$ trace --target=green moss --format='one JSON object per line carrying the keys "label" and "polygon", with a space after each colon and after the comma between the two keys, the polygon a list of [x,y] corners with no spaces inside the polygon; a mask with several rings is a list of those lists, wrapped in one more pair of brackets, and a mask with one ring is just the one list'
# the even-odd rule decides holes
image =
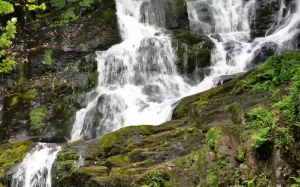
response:
{"label": "green moss", "polygon": [[238,150],[237,151],[237,157],[236,155],[237,159],[241,162],[244,162],[245,160],[245,151],[244,151],[240,149]]}
{"label": "green moss", "polygon": [[68,8],[63,14],[60,15],[60,16],[57,21],[56,21],[49,26],[52,27],[61,26],[70,22],[73,21],[77,20],[79,17],[80,16],[75,14],[75,8],[73,7]]}
{"label": "green moss", "polygon": [[112,166],[116,167],[120,167],[128,165],[130,162],[130,160],[128,156],[124,155],[117,155],[115,156],[109,157],[104,163],[104,165],[111,167]]}
{"label": "green moss", "polygon": [[97,84],[98,82],[98,73],[94,72],[89,72],[88,75],[88,89],[94,88]]}
{"label": "green moss", "polygon": [[60,9],[64,7],[66,3],[65,0],[50,0],[50,4],[52,8],[53,7],[55,9]]}
{"label": "green moss", "polygon": [[186,6],[186,0],[176,0],[175,2],[180,5],[185,6]]}
{"label": "green moss", "polygon": [[95,0],[81,0],[79,3],[80,6],[85,7],[90,7],[91,5],[94,1]]}
{"label": "green moss", "polygon": [[33,145],[32,142],[24,141],[20,142],[15,142],[7,144],[4,144],[0,145],[0,168],[10,167],[15,165],[21,162],[25,156],[28,151],[31,150]]}
{"label": "green moss", "polygon": [[56,161],[60,161],[73,160],[77,160],[77,154],[74,150],[66,148],[66,149],[61,150],[58,154],[57,157]]}
{"label": "green moss", "polygon": [[108,20],[114,19],[115,17],[116,16],[114,11],[109,9],[102,11],[102,14],[105,19]]}
{"label": "green moss", "polygon": [[138,134],[139,136],[148,135],[152,133],[153,126],[137,126],[135,127],[126,127],[112,133],[107,134],[103,135],[100,139],[99,149],[99,156],[104,157],[112,156],[121,153],[125,153],[132,149],[134,145],[130,139],[128,139],[131,135],[132,134]]}
{"label": "green moss", "polygon": [[53,51],[51,50],[46,50],[45,55],[45,59],[44,60],[46,64],[51,65],[52,65],[52,55]]}
{"label": "green moss", "polygon": [[197,111],[201,111],[202,107],[208,104],[210,99],[220,98],[228,96],[237,82],[238,82],[238,78],[223,85],[198,94],[193,95],[183,99],[181,101],[178,105],[174,110],[173,112],[172,119],[179,119],[179,118],[188,116],[188,112],[192,110],[193,108]]}
{"label": "green moss", "polygon": [[216,173],[211,170],[208,170],[207,177],[207,182],[211,187],[215,187],[218,186],[218,178],[216,174]]}
{"label": "green moss", "polygon": [[72,142],[68,142],[68,144],[66,145],[71,146],[76,146],[81,144],[84,143],[84,140],[79,140]]}
{"label": "green moss", "polygon": [[276,86],[284,85],[289,83],[295,74],[300,68],[300,51],[278,55],[275,55],[269,58],[266,62],[261,65],[254,71],[244,79],[235,86],[235,93],[246,91],[253,90],[253,91],[260,90],[268,90],[272,89]]}
{"label": "green moss", "polygon": [[212,149],[216,151],[217,151],[220,139],[222,138],[222,127],[220,126],[216,126],[218,127],[213,127],[207,132],[206,137],[206,142],[210,147]]}
{"label": "green moss", "polygon": [[29,100],[33,100],[38,94],[38,90],[36,88],[32,88],[34,89],[31,89],[25,92],[22,96],[24,99]]}
{"label": "green moss", "polygon": [[40,23],[34,23],[32,26],[32,30],[37,31],[39,29],[40,29],[41,26]]}
{"label": "green moss", "polygon": [[231,109],[231,118],[234,124],[242,124],[242,114],[239,103],[235,102],[232,106]]}
{"label": "green moss", "polygon": [[18,96],[13,96],[11,99],[10,107],[13,107],[17,105],[19,101]]}
{"label": "green moss", "polygon": [[33,109],[29,114],[31,122],[32,123],[35,130],[37,130],[41,128],[43,124],[43,121],[46,117],[46,108],[42,107],[38,107],[40,108]]}
{"label": "green moss", "polygon": [[92,166],[88,167],[82,167],[77,170],[76,169],[76,173],[81,173],[90,175],[95,176],[107,176],[108,170],[108,168],[104,166]]}

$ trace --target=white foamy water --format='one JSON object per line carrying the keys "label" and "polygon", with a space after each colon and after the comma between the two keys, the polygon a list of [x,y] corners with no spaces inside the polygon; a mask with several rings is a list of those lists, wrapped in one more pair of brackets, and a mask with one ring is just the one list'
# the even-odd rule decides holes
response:
{"label": "white foamy water", "polygon": [[17,171],[12,177],[12,181],[11,186],[14,187],[51,187],[51,173],[52,165],[56,158],[57,154],[61,148],[58,146],[50,144],[39,143],[33,150],[26,155],[22,163],[18,166]]}
{"label": "white foamy water", "polygon": [[[171,118],[174,103],[183,97],[203,91],[216,86],[220,76],[234,74],[248,70],[256,54],[266,43],[271,42],[276,43],[278,52],[282,51],[290,40],[300,31],[296,28],[299,21],[299,2],[295,12],[289,12],[283,16],[284,4],[282,0],[280,11],[278,13],[278,24],[272,26],[272,30],[268,31],[269,37],[257,38],[251,43],[249,22],[254,13],[255,0],[245,2],[241,0],[194,0],[187,3],[192,32],[205,34],[209,36],[215,44],[212,54],[210,73],[198,84],[192,86],[185,82],[183,77],[178,74],[175,66],[176,56],[172,48],[170,36],[164,34],[163,29],[147,24],[159,19],[150,17],[156,14],[147,13],[143,19],[140,11],[143,2],[149,2],[145,0],[116,0],[118,19],[123,42],[110,48],[106,51],[97,52],[98,70],[99,74],[98,85],[96,89],[86,95],[88,105],[77,112],[71,135],[70,141],[81,139],[92,139],[125,126],[146,124],[157,125],[163,123]],[[147,20],[142,24],[139,20]],[[161,23],[152,25],[162,25]]]}
{"label": "white foamy water", "polygon": [[[171,113],[173,108],[172,104],[179,98],[186,94],[191,87],[177,74],[175,63],[175,55],[171,45],[171,38],[163,33],[160,29],[154,27],[140,22],[141,15],[140,8],[144,1],[140,0],[117,0],[117,13],[119,20],[120,31],[124,41],[120,44],[113,46],[107,51],[97,52],[99,79],[98,87],[87,98],[89,101],[87,107],[77,112],[76,119],[71,135],[71,141],[83,138],[90,139],[99,136],[104,133],[110,132],[125,126],[147,124],[158,125],[170,119]],[[101,115],[101,119],[96,127],[92,118],[96,111],[100,111]],[[96,131],[96,134],[92,134],[91,131]]]}

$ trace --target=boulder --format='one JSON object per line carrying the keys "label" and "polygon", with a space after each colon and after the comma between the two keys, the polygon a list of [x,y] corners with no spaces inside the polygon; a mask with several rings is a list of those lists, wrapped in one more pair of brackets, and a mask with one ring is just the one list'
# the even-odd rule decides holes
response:
{"label": "boulder", "polygon": [[248,66],[247,68],[250,69],[252,69],[258,65],[262,63],[266,60],[271,56],[275,54],[277,50],[278,46],[276,43],[270,42],[266,42],[260,46],[260,48],[255,51],[254,52],[254,56],[251,63],[251,67]]}
{"label": "boulder", "polygon": [[144,2],[141,7],[141,11],[143,16],[143,21],[148,23],[162,28],[166,28],[168,30],[178,29],[182,29],[189,30],[189,21],[188,17],[186,1],[184,0],[151,0],[148,2]]}
{"label": "boulder", "polygon": [[189,31],[177,29],[172,31],[174,45],[177,49],[177,56],[178,58],[176,64],[178,68],[179,73],[180,73],[195,81],[202,81],[205,72],[209,72],[206,70],[210,66],[211,54],[211,50],[213,49],[214,45],[210,38],[204,35],[195,34]]}

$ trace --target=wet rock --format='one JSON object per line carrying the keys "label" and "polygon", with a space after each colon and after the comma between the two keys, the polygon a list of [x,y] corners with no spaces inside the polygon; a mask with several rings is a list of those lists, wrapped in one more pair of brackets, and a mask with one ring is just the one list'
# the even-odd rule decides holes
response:
{"label": "wet rock", "polygon": [[274,55],[278,47],[279,46],[275,43],[271,42],[266,42],[268,43],[265,43],[258,49],[254,52],[254,56],[251,63],[251,69],[252,69],[263,62],[271,56]]}
{"label": "wet rock", "polygon": [[210,37],[215,39],[219,42],[223,42],[223,41],[222,37],[218,34],[213,34],[211,35],[210,36]]}
{"label": "wet rock", "polygon": [[247,72],[240,72],[242,73],[238,73],[230,75],[224,75],[220,76],[214,80],[217,84],[217,85],[221,85],[226,83],[233,79],[237,78],[245,74]]}
{"label": "wet rock", "polygon": [[177,29],[182,29],[189,30],[189,22],[187,10],[186,2],[182,0],[176,1],[178,0],[164,0],[160,1],[154,0],[149,1],[151,2],[144,2],[141,7],[141,12],[143,16],[143,21],[156,26],[170,30]]}
{"label": "wet rock", "polygon": [[[274,1],[276,0],[271,1],[267,0],[263,0],[261,1],[256,1],[254,10],[255,12],[253,16],[254,16],[250,23],[251,31],[251,38],[253,39],[257,37],[264,37],[264,36],[272,34],[275,29],[281,24],[278,20],[278,12],[280,9],[280,1]],[[287,11],[290,10],[293,12],[293,7],[295,7],[292,2],[294,2],[290,0],[284,1],[287,8],[283,10],[283,19],[285,16]]]}
{"label": "wet rock", "polygon": [[236,62],[235,61],[234,57],[235,57],[242,53],[241,46],[242,44],[238,42],[234,41],[229,41],[223,44],[224,48],[226,51],[226,61],[228,65],[235,65]]}
{"label": "wet rock", "polygon": [[83,93],[92,88],[97,84],[97,63],[95,59],[95,54],[91,54],[86,56],[79,61],[69,64],[63,69],[55,73],[29,81],[21,85],[17,85],[10,90],[3,99],[3,105],[2,122],[0,126],[1,132],[0,141],[7,140],[11,135],[18,136],[19,134],[23,134],[23,138],[27,136],[33,141],[52,142],[64,142],[67,140],[70,127],[74,120],[75,112],[82,107],[80,94]]}
{"label": "wet rock", "polygon": [[[204,34],[205,33],[214,33],[213,27],[212,27],[215,23],[214,17],[211,9],[210,5],[205,2],[199,1],[192,4],[197,12],[201,12],[201,14],[198,14],[197,20],[190,20],[191,29],[192,28],[193,28],[193,32]],[[200,22],[201,24],[198,23]]]}
{"label": "wet rock", "polygon": [[211,51],[214,47],[214,43],[210,39],[210,38],[204,35],[200,35],[192,33],[188,31],[182,30],[173,30],[173,41],[177,47],[177,53],[178,59],[176,63],[178,68],[178,70],[181,74],[185,75],[191,79],[195,81],[201,81],[204,76],[203,72],[204,72],[206,68],[210,66],[211,55]]}

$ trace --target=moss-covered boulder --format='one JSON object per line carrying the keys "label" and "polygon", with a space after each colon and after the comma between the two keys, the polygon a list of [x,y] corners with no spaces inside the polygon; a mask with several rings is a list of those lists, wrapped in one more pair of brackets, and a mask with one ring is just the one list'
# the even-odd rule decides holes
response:
{"label": "moss-covered boulder", "polygon": [[32,142],[24,141],[22,142],[16,142],[4,144],[0,145],[0,186],[5,186],[6,184],[6,171],[10,168],[20,163],[26,155],[26,153],[32,149],[33,145],[33,143]]}
{"label": "moss-covered boulder", "polygon": [[[95,140],[87,144],[85,148],[85,166],[71,170],[68,175],[58,179],[54,182],[59,186],[63,186],[67,184],[75,185],[77,180],[78,176],[84,176],[86,180],[81,180],[81,186],[106,186],[136,186],[146,184],[151,180],[151,176],[155,173],[156,169],[161,170],[165,170],[164,166],[164,162],[176,158],[180,157],[193,150],[197,150],[203,143],[204,136],[199,129],[197,129],[185,119],[168,122],[157,127],[153,126],[140,126],[123,128],[115,132],[108,134],[102,136],[99,140]],[[55,167],[58,173],[61,173],[65,170],[60,167]],[[70,148],[66,148],[66,153],[68,150],[83,145],[77,145]],[[192,145],[193,140],[201,143],[198,145]],[[67,161],[57,161],[57,164],[62,164]],[[73,163],[78,159],[76,158],[69,162]],[[63,149],[62,152],[59,154],[65,154]],[[170,180],[168,176],[164,176]]]}

